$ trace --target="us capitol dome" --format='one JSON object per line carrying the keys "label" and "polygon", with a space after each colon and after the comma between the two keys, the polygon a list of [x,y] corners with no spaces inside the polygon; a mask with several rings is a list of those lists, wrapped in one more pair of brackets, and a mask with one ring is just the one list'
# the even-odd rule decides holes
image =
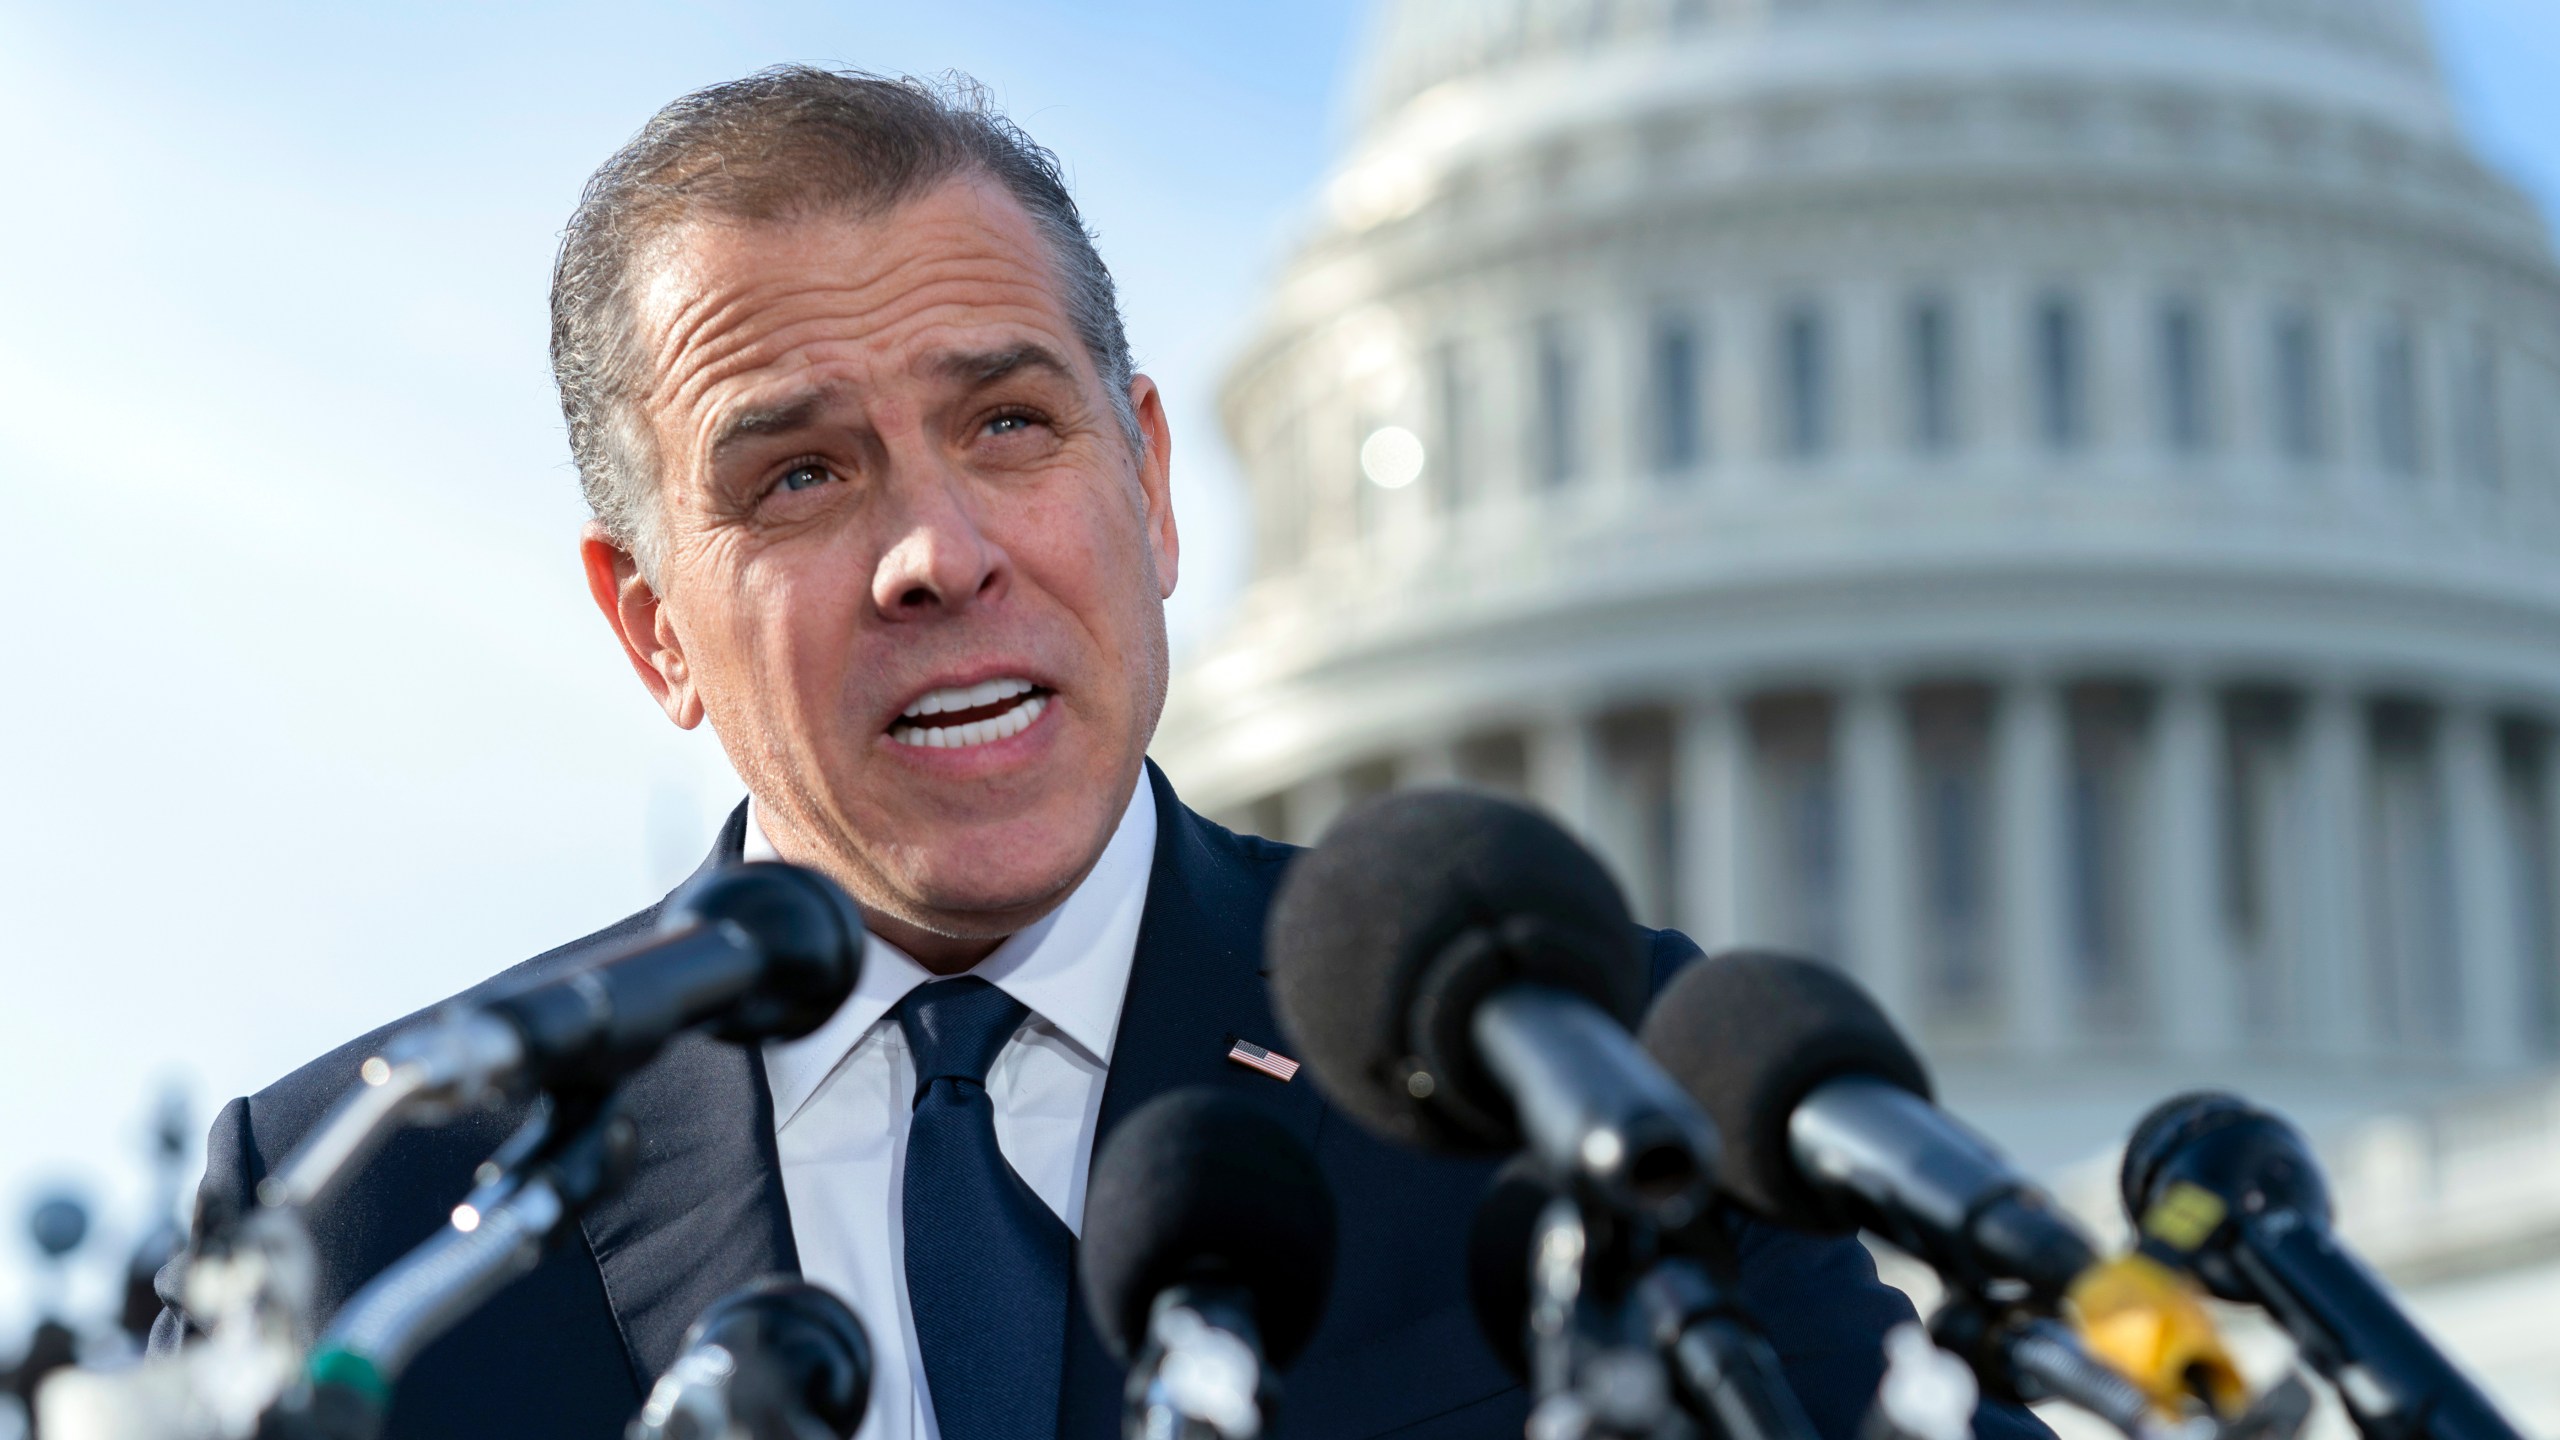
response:
{"label": "us capitol dome", "polygon": [[2211,1082],[2285,1108],[2327,1140],[2353,1233],[2406,1285],[2455,1285],[2542,1263],[2544,1302],[2560,1295],[2560,923],[2560,275],[2537,210],[2473,152],[2456,120],[2417,0],[1386,0],[1357,86],[1358,128],[1222,389],[1222,416],[1253,493],[1255,573],[1225,633],[1182,667],[1155,751],[1189,799],[1237,825],[1306,842],[1349,801],[1395,785],[1458,781],[1529,795],[1609,857],[1640,917],[1718,945],[1783,945],[1847,966],[1921,1039],[1952,1102],[2033,1162],[2055,1168],[2102,1150],[2157,1098]]}

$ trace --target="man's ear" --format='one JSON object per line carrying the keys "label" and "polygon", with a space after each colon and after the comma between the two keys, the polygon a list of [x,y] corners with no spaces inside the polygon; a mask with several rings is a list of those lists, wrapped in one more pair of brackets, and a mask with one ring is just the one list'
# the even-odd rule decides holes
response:
{"label": "man's ear", "polygon": [[1148,544],[1152,553],[1163,597],[1170,597],[1177,585],[1179,565],[1179,539],[1170,489],[1170,430],[1160,391],[1152,378],[1141,373],[1131,378],[1130,397],[1143,447],[1137,458],[1138,475],[1145,505]]}
{"label": "man's ear", "polygon": [[595,521],[588,522],[582,533],[579,549],[591,596],[616,634],[636,675],[678,727],[691,730],[702,722],[705,710],[694,688],[678,634],[656,590],[642,574],[636,560]]}

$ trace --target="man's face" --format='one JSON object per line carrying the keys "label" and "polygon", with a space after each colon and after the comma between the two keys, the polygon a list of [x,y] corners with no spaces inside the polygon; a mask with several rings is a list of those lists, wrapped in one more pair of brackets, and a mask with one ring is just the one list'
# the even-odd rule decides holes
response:
{"label": "man's face", "polygon": [[1129,798],[1162,703],[1167,663],[1161,604],[1174,585],[1178,547],[1168,490],[1168,435],[1152,381],[1130,387],[1146,445],[1132,448],[1062,302],[1047,251],[1022,207],[990,182],[955,179],[876,219],[685,225],[640,270],[637,331],[653,380],[639,403],[659,457],[662,559],[655,587],[597,531],[585,543],[590,582],[648,684],[680,725],[710,719],[784,855],[829,869],[909,947],[1006,935],[1052,907],[1091,868]]}

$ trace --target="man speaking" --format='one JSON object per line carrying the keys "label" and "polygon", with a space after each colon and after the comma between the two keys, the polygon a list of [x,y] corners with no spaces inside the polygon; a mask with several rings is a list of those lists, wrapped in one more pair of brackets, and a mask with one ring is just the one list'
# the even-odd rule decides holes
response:
{"label": "man speaking", "polygon": [[[855,1304],[879,1352],[866,1436],[882,1440],[1105,1440],[1117,1434],[1122,1380],[1072,1299],[1075,1243],[1095,1139],[1145,1099],[1181,1085],[1223,1086],[1285,1118],[1317,1152],[1341,1203],[1342,1257],[1331,1312],[1291,1376],[1281,1433],[1322,1439],[1513,1440],[1527,1405],[1477,1337],[1463,1290],[1462,1235],[1486,1171],[1372,1142],[1301,1080],[1233,1058],[1280,1042],[1260,972],[1263,916],[1290,849],[1223,830],[1187,810],[1145,756],[1168,679],[1162,604],[1179,571],[1168,425],[1156,383],[1133,371],[1111,280],[1051,157],[971,92],[791,67],[691,94],[668,107],[593,176],[566,231],[552,288],[552,355],[572,449],[594,517],[581,544],[589,588],[646,690],[677,726],[711,725],[749,790],[704,865],[774,855],[828,872],[859,902],[873,937],[857,993],[814,1035],[754,1052],[688,1036],[630,1079],[623,1097],[643,1142],[634,1170],[538,1268],[422,1356],[400,1387],[389,1433],[410,1440],[602,1440],[617,1435],[706,1303],[758,1275],[796,1271]],[[1742,1226],[1743,1285],[1826,1440],[1850,1440],[1876,1386],[1882,1331],[1911,1313],[1855,1245]],[[323,1313],[443,1222],[517,1115],[401,1135],[313,1219]],[[210,1138],[203,1205],[235,1210],[349,1083],[380,1031],[223,1110]],[[655,907],[482,986],[567,970],[654,921]],[[1696,950],[1669,932],[1652,937],[1658,979]]]}

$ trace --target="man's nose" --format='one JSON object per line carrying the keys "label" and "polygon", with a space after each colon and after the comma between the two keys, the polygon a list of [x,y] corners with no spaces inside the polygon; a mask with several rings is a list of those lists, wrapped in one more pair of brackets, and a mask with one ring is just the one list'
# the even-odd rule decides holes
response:
{"label": "man's nose", "polygon": [[935,474],[908,487],[896,539],[883,554],[875,574],[872,598],[882,617],[892,620],[911,620],[958,612],[1002,594],[1010,564],[1002,549],[982,530],[955,477]]}

